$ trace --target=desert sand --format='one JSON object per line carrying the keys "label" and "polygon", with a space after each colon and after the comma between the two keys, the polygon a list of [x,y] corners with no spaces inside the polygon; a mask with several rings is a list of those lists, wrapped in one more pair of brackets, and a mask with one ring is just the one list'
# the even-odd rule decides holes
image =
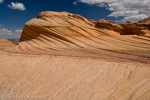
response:
{"label": "desert sand", "polygon": [[[101,24],[103,22],[92,23],[82,16],[65,12],[42,12],[34,18],[26,23],[21,36],[20,39],[19,45],[13,45],[8,48],[2,47],[2,43],[0,43],[1,50],[0,51],[0,100],[3,99],[8,100],[9,98],[13,98],[17,100],[45,100],[43,99],[50,100],[150,100],[150,31],[144,28],[139,25],[132,29],[136,25],[126,24],[121,25],[110,22],[111,21],[104,22],[107,27],[95,27]],[[132,31],[130,35],[129,29],[136,30],[140,32]],[[124,32],[121,30],[126,30],[123,36],[120,32]]]}

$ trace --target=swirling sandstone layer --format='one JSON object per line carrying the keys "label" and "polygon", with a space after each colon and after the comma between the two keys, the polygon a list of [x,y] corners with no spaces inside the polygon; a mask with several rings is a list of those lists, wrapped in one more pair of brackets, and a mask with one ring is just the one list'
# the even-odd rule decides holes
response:
{"label": "swirling sandstone layer", "polygon": [[[146,30],[141,30],[145,28],[140,27],[136,27],[133,25],[128,25],[124,24],[120,25],[119,24],[115,24],[109,21],[107,22],[99,21],[95,24],[89,21],[85,18],[79,15],[65,12],[57,12],[45,11],[47,12],[42,12],[37,15],[37,17],[27,22],[25,25],[21,36],[19,45],[17,46],[12,50],[6,50],[12,52],[17,52],[31,54],[48,54],[57,55],[72,56],[89,57],[100,58],[104,59],[105,57],[109,60],[120,61],[135,61],[139,62],[150,63],[150,31]],[[123,33],[124,34],[129,34],[127,35],[119,35]]]}
{"label": "swirling sandstone layer", "polygon": [[[141,26],[137,26],[133,24],[116,24],[111,21],[100,20],[100,21],[92,23],[85,18],[79,15],[65,12],[52,12],[48,11],[46,12],[42,12],[37,15],[37,17],[31,20],[26,23],[21,36],[19,45],[10,48],[4,49],[0,51],[0,95],[4,96],[8,99],[7,95],[16,95],[25,96],[24,100],[28,100],[27,95],[39,96],[47,96],[47,100],[150,100],[150,31],[146,28]],[[21,100],[18,96],[17,100]],[[121,35],[122,32],[125,35]],[[130,30],[132,31],[130,34]]]}

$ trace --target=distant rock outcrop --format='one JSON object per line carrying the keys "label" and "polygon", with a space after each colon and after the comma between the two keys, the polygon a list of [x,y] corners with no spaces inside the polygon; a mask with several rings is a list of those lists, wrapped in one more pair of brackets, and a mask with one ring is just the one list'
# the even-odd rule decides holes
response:
{"label": "distant rock outcrop", "polygon": [[138,35],[142,35],[147,34],[143,31],[141,30],[147,29],[143,26],[141,26],[133,24],[132,23],[131,21],[128,21],[124,24],[116,24],[112,21],[108,20],[108,21],[104,19],[102,19],[98,21],[97,22],[95,26],[95,27],[100,28],[104,28],[118,32],[122,35],[134,35],[134,34]]}
{"label": "distant rock outcrop", "polygon": [[9,48],[10,47],[14,47],[16,45],[11,42],[3,38],[1,39],[0,40],[0,49]]}
{"label": "distant rock outcrop", "polygon": [[132,22],[130,21],[126,21],[125,24],[132,24]]}
{"label": "distant rock outcrop", "polygon": [[150,24],[150,15],[149,17],[140,21],[138,21],[139,23]]}
{"label": "distant rock outcrop", "polygon": [[89,20],[90,22],[94,22],[93,18],[90,18]]}
{"label": "distant rock outcrop", "polygon": [[97,28],[105,28],[111,30],[118,29],[122,29],[122,27],[120,25],[116,24],[112,21],[108,21],[104,19],[100,19],[99,22],[98,20],[95,26]]}
{"label": "distant rock outcrop", "polygon": [[10,41],[14,44],[18,45],[19,43],[19,39],[7,39]]}

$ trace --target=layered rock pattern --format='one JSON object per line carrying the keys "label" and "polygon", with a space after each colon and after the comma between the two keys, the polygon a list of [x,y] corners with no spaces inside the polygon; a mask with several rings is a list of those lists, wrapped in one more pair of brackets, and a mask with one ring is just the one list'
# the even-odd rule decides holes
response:
{"label": "layered rock pattern", "polygon": [[[143,62],[146,63],[150,63],[150,31],[147,30],[141,31],[141,28],[132,28],[127,25],[123,25],[115,24],[111,21],[107,21],[107,23],[102,26],[104,27],[97,27],[98,22],[99,23],[105,23],[105,20],[98,21],[96,25],[85,18],[79,15],[74,14],[70,14],[66,12],[52,12],[48,11],[46,12],[42,12],[37,15],[37,18],[35,18],[31,20],[26,23],[21,36],[19,45],[12,49],[6,51],[34,54],[50,54],[55,55],[76,56],[89,57],[102,58],[106,57],[110,60],[133,61]],[[122,34],[118,32],[123,32],[127,30],[129,35],[119,35]],[[132,33],[136,33],[139,35],[144,33],[144,36],[139,36],[130,34],[130,32]],[[122,27],[130,27],[125,29]],[[113,30],[117,30],[117,32],[115,31]]]}
{"label": "layered rock pattern", "polygon": [[[150,98],[150,65],[148,64],[135,63],[123,62],[111,62],[105,61],[101,59],[83,58],[64,57],[52,56],[48,55],[44,56],[36,56],[14,55],[1,55],[0,62],[0,94],[5,96],[10,95],[16,96],[15,95],[25,96],[25,99],[15,99],[18,100],[37,100],[39,99],[34,99],[30,97],[30,99],[27,98],[28,95],[38,96],[42,96],[46,95],[48,97],[42,100],[149,100]],[[8,98],[4,100],[9,100]]]}
{"label": "layered rock pattern", "polygon": [[[30,95],[37,96],[35,95],[41,96],[46,95],[48,100],[150,100],[150,32],[145,26],[141,26],[137,23],[133,23],[129,22],[125,24],[116,24],[112,21],[100,20],[97,23],[88,21],[87,19],[79,15],[65,12],[42,12],[37,15],[37,17],[31,20],[26,23],[21,36],[19,45],[8,48],[3,48],[3,50],[0,50],[0,96],[14,95],[26,96],[23,100],[30,100],[26,97]],[[18,98],[17,100],[22,100]]]}
{"label": "layered rock pattern", "polygon": [[127,23],[121,24],[116,24],[112,21],[108,20],[109,21],[102,19],[100,20],[96,23],[95,27],[100,28],[104,28],[115,31],[116,32],[118,32],[122,35],[145,35],[146,33],[142,30],[145,30],[150,29],[150,25],[146,24],[133,23],[130,21],[125,22]]}
{"label": "layered rock pattern", "polygon": [[14,45],[12,42],[5,39],[0,39],[0,50],[3,49],[13,47],[15,47],[15,43]]}

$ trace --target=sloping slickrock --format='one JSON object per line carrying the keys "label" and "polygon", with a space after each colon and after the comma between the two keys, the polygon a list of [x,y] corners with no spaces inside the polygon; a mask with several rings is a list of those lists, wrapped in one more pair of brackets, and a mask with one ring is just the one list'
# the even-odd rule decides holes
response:
{"label": "sloping slickrock", "polygon": [[[24,100],[29,100],[28,95],[32,95],[45,96],[47,100],[150,100],[150,31],[145,27],[136,27],[134,23],[130,24],[116,24],[111,21],[102,20],[98,21],[96,25],[85,18],[79,15],[69,13],[65,12],[58,12],[46,11],[38,14],[37,17],[32,19],[25,24],[23,31],[21,35],[19,45],[11,48],[0,50],[0,96],[6,96],[6,99],[8,99],[7,95],[16,95],[25,96]],[[125,32],[126,35],[121,35],[121,32]],[[140,31],[147,34],[141,35]],[[35,100],[39,100],[36,97]]]}
{"label": "sloping slickrock", "polygon": [[[102,60],[89,58],[81,58],[50,56],[46,55],[41,56],[37,56],[11,55],[1,55],[0,62],[0,95],[10,95],[17,96],[15,95],[25,96],[25,99],[15,99],[18,100],[31,100],[27,96],[31,95],[34,96],[45,96],[46,94],[47,99],[40,99],[43,100],[149,100],[150,98],[150,65],[148,64],[135,63],[123,62],[110,62]],[[39,100],[35,98],[35,99],[31,98],[34,100]],[[8,98],[4,100],[9,100]]]}

